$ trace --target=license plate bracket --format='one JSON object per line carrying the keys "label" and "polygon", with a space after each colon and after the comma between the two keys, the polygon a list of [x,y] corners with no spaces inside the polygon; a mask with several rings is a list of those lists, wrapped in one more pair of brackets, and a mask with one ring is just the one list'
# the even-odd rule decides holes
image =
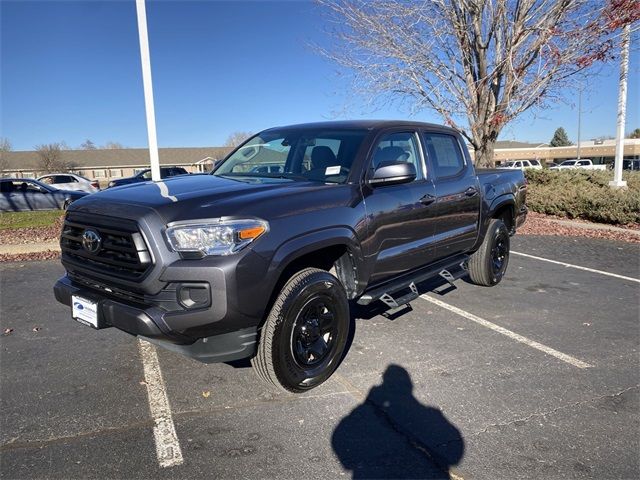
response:
{"label": "license plate bracket", "polygon": [[95,329],[101,329],[98,302],[92,300],[82,296],[72,295],[72,316],[75,320],[84,325],[89,326]]}

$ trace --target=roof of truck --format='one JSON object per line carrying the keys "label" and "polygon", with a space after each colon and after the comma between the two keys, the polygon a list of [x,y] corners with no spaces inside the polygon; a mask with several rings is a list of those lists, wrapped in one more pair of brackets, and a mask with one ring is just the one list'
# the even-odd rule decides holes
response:
{"label": "roof of truck", "polygon": [[454,131],[452,128],[441,125],[429,123],[407,120],[343,120],[341,121],[333,121],[297,124],[271,128],[267,130],[296,129],[365,129],[370,130],[393,127],[425,128],[438,129],[442,129]]}

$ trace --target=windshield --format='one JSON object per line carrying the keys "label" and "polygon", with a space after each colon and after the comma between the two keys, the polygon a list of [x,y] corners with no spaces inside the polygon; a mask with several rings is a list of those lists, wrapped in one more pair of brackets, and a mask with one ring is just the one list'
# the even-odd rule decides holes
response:
{"label": "windshield", "polygon": [[254,177],[283,178],[295,181],[315,181],[327,183],[344,183],[347,179],[355,156],[367,132],[363,130],[271,130],[256,135],[238,149],[215,169],[212,175],[230,177]]}

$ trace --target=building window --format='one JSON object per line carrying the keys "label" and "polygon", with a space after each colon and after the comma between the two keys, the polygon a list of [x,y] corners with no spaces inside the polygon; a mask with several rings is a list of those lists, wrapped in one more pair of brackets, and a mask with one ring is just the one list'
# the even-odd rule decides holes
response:
{"label": "building window", "polygon": [[93,172],[94,178],[105,178],[106,176],[105,170],[94,170]]}
{"label": "building window", "polygon": [[109,173],[110,178],[118,178],[123,176],[122,173],[122,169],[111,169]]}

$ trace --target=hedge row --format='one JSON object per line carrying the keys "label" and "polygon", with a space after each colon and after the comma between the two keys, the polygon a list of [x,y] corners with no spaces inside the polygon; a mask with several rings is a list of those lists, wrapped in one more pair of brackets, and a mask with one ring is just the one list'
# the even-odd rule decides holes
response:
{"label": "hedge row", "polygon": [[601,223],[620,224],[640,223],[640,172],[624,172],[623,179],[627,181],[628,189],[613,189],[607,184],[613,178],[613,171],[565,170],[561,171],[545,170],[528,170],[525,172],[528,182],[527,204],[532,211],[574,219],[582,219]]}

